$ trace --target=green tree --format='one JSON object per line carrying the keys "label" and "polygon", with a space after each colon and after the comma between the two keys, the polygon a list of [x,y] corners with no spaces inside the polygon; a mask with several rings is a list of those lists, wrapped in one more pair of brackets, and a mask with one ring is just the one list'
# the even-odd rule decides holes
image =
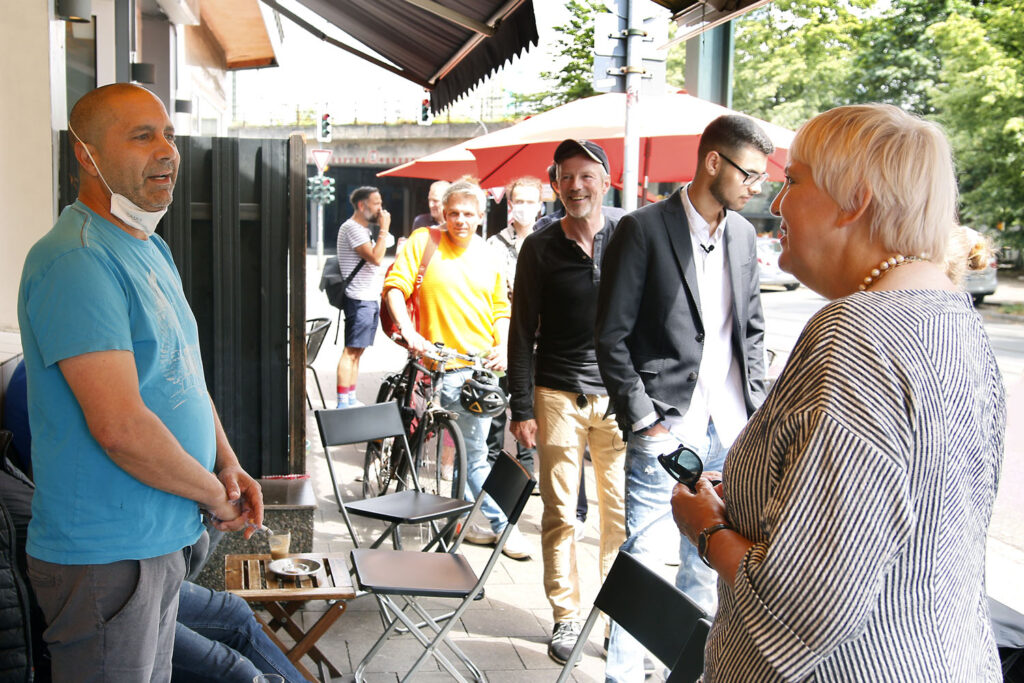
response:
{"label": "green tree", "polygon": [[[1024,25],[1019,19],[1024,3],[1017,0],[976,7],[965,5],[958,7],[942,21],[932,24],[926,32],[942,56],[938,77],[928,93],[936,111],[934,118],[944,125],[951,140],[957,162],[960,183],[963,221],[979,227],[1024,226],[1024,55]],[[1003,239],[1024,248],[1024,232],[1007,232]]]}
{"label": "green tree", "polygon": [[553,27],[559,36],[555,45],[555,61],[564,64],[559,71],[544,71],[539,75],[549,83],[549,89],[537,93],[527,94],[512,94],[518,110],[524,113],[537,113],[582,98],[597,94],[592,85],[592,77],[594,53],[594,14],[607,11],[600,0],[569,0],[566,7],[570,14],[568,23]]}
{"label": "green tree", "polygon": [[[962,220],[979,228],[1024,225],[1024,21],[1024,0],[779,0],[736,21],[734,108],[784,126],[796,127],[817,113],[841,104],[878,101],[891,103],[941,123],[948,133],[958,165]],[[1006,232],[1001,241],[1024,245],[1024,232]]]}
{"label": "green tree", "polygon": [[746,15],[735,24],[733,105],[735,109],[786,127],[796,127],[813,115],[840,104],[848,103],[851,98],[850,79],[858,46],[855,38],[863,21],[860,17],[873,4],[873,0],[779,0]]}
{"label": "green tree", "polygon": [[935,114],[935,107],[930,101],[930,90],[938,82],[942,59],[933,39],[924,29],[931,24],[941,21],[949,15],[949,0],[897,0],[883,11],[870,14],[857,30],[855,37],[857,45],[850,82],[851,86],[850,99],[855,102],[887,102],[921,115]]}
{"label": "green tree", "polygon": [[[685,89],[685,76],[686,48],[687,42],[680,42],[669,48],[666,60],[666,65],[665,76],[666,84],[679,89]],[[669,28],[669,37],[674,38],[678,28],[674,21]]]}

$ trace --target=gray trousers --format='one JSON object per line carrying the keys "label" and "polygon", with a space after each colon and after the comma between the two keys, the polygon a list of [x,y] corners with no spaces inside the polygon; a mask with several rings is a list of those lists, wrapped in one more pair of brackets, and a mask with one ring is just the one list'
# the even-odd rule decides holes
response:
{"label": "gray trousers", "polygon": [[48,626],[43,635],[51,654],[54,681],[170,682],[172,656],[179,590],[186,571],[186,560],[181,550],[161,556],[140,560],[126,560],[100,565],[57,565],[28,556],[28,574]]}

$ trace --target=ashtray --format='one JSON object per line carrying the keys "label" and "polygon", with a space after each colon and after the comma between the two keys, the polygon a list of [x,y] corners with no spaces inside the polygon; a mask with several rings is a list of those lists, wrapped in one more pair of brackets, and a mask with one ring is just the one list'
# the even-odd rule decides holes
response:
{"label": "ashtray", "polygon": [[314,574],[322,568],[321,564],[318,560],[303,558],[284,558],[269,562],[268,569],[273,573],[284,576],[306,576]]}

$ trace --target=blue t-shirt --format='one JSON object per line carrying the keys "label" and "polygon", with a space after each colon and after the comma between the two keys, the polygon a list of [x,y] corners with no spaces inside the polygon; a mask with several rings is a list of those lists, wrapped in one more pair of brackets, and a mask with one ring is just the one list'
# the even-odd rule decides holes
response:
{"label": "blue t-shirt", "polygon": [[63,211],[54,228],[29,250],[22,276],[18,310],[27,374],[35,490],[27,548],[29,555],[56,564],[103,564],[119,560],[157,557],[194,543],[203,531],[197,503],[144,485],[118,467],[91,436],[82,411],[56,363],[61,360],[94,351],[125,350],[133,352],[142,400],[163,422],[185,450],[211,472],[215,463],[216,441],[212,409],[204,378],[196,323],[182,291],[180,279],[166,244],[156,235],[144,241],[131,236],[77,201]]}

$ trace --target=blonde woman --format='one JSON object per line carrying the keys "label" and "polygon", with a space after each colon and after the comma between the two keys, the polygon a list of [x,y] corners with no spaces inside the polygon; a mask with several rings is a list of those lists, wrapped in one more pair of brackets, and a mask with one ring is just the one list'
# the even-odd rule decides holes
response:
{"label": "blonde woman", "polygon": [[785,185],[771,207],[782,219],[782,267],[832,301],[808,322],[781,377],[728,454],[720,488],[703,479],[694,493],[679,485],[672,496],[676,523],[700,548],[702,557],[719,573],[720,608],[707,645],[705,681],[894,681],[923,683],[1001,681],[1000,666],[990,624],[984,581],[986,536],[1002,460],[1006,413],[1003,386],[991,346],[970,298],[947,277],[944,257],[955,223],[957,193],[949,145],[938,127],[885,104],[840,107],[812,119],[800,129],[792,146]]}

